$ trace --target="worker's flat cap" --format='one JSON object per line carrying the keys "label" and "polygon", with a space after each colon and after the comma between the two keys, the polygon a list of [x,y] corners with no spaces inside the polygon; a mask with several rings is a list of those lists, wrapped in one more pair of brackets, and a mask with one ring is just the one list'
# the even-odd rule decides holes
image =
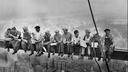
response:
{"label": "worker's flat cap", "polygon": [[111,30],[109,29],[105,29],[104,32],[109,31]]}
{"label": "worker's flat cap", "polygon": [[41,27],[39,26],[35,26],[35,29],[39,29]]}

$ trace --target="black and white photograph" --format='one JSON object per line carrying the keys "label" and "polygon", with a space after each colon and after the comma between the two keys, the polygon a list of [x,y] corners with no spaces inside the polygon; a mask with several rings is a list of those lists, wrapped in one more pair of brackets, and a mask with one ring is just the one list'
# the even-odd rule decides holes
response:
{"label": "black and white photograph", "polygon": [[0,0],[0,72],[128,72],[128,33],[127,29],[128,25],[127,10],[127,0]]}

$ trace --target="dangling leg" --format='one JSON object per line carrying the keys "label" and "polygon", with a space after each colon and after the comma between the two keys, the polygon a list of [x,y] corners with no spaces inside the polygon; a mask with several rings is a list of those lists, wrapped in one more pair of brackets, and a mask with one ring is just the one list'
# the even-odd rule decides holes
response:
{"label": "dangling leg", "polygon": [[37,43],[36,46],[36,52],[37,52],[36,56],[39,56],[40,51],[39,47],[39,43]]}
{"label": "dangling leg", "polygon": [[50,58],[50,56],[51,52],[50,54],[51,49],[50,44],[47,44],[48,54],[48,58]]}
{"label": "dangling leg", "polygon": [[36,56],[40,56],[44,54],[43,51],[43,49],[39,50],[42,51]]}
{"label": "dangling leg", "polygon": [[107,53],[105,50],[103,53],[103,61],[107,60],[106,59]]}
{"label": "dangling leg", "polygon": [[86,48],[82,47],[81,58],[82,59],[84,59],[84,55],[85,49]]}
{"label": "dangling leg", "polygon": [[43,44],[41,43],[39,43],[39,52],[38,56],[40,56],[44,54],[43,51],[44,53]]}
{"label": "dangling leg", "polygon": [[41,51],[40,56],[44,54],[45,51],[42,44],[40,48],[41,48]]}
{"label": "dangling leg", "polygon": [[79,60],[81,58],[81,54],[82,46],[79,46],[78,57]]}
{"label": "dangling leg", "polygon": [[14,40],[12,43],[13,47],[13,51],[15,51],[11,54],[13,54],[17,53],[16,48],[16,41],[14,44]]}
{"label": "dangling leg", "polygon": [[74,56],[73,49],[71,42],[68,46],[69,46],[70,54],[71,59],[73,59],[73,54]]}
{"label": "dangling leg", "polygon": [[21,43],[20,41],[16,40],[15,44],[13,46],[14,50],[13,48],[14,52],[11,54],[13,54],[17,53],[20,47]]}
{"label": "dangling leg", "polygon": [[37,52],[36,56],[38,56],[40,52],[39,43],[36,43],[36,52]]}
{"label": "dangling leg", "polygon": [[21,43],[22,48],[26,54],[27,48],[27,43],[23,41]]}
{"label": "dangling leg", "polygon": [[99,47],[98,55],[99,53],[98,60],[99,62],[101,59],[101,51]]}
{"label": "dangling leg", "polygon": [[91,47],[89,46],[87,46],[88,58],[89,59],[91,59]]}
{"label": "dangling leg", "polygon": [[59,44],[60,52],[61,57],[63,57],[64,53],[64,44],[62,43]]}
{"label": "dangling leg", "polygon": [[72,45],[73,52],[72,56],[72,60],[74,55],[74,54],[78,54],[79,50],[77,49],[79,49],[77,45]]}
{"label": "dangling leg", "polygon": [[108,51],[108,57],[107,55],[108,61],[108,63],[111,59],[111,55],[112,53],[110,47]]}
{"label": "dangling leg", "polygon": [[90,47],[90,60],[92,60],[94,55],[94,51],[93,48]]}
{"label": "dangling leg", "polygon": [[107,49],[105,45],[104,47],[106,48],[104,48],[102,53],[103,55],[103,61],[105,61],[107,57]]}
{"label": "dangling leg", "polygon": [[55,53],[57,46],[53,46],[52,48],[53,52],[52,51],[53,54],[51,55],[55,55]]}
{"label": "dangling leg", "polygon": [[69,58],[71,53],[70,54],[70,49],[69,44],[66,44],[66,46],[68,54],[68,58]]}
{"label": "dangling leg", "polygon": [[28,44],[27,49],[28,51],[31,50],[32,43],[31,40],[28,40]]}
{"label": "dangling leg", "polygon": [[9,46],[10,42],[11,41],[5,41],[5,48],[7,48],[8,53],[10,50]]}
{"label": "dangling leg", "polygon": [[58,56],[60,56],[61,51],[61,47],[59,43],[57,44]]}
{"label": "dangling leg", "polygon": [[30,56],[34,54],[34,50],[36,46],[34,44],[30,44],[30,49],[31,53],[28,55]]}

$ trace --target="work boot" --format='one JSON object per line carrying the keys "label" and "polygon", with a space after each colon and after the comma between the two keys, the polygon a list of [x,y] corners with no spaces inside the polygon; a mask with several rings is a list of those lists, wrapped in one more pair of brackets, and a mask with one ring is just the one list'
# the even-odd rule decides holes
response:
{"label": "work boot", "polygon": [[73,55],[71,55],[71,59],[73,60]]}
{"label": "work boot", "polygon": [[93,60],[93,57],[90,57],[90,60]]}
{"label": "work boot", "polygon": [[55,55],[55,52],[53,52],[52,55]]}
{"label": "work boot", "polygon": [[44,54],[43,52],[42,52],[37,55],[40,56]]}
{"label": "work boot", "polygon": [[65,54],[61,53],[61,57],[63,57],[63,55]]}
{"label": "work boot", "polygon": [[84,59],[84,54],[83,56],[82,54],[80,59]]}
{"label": "work boot", "polygon": [[58,57],[59,56],[62,54],[58,53]]}
{"label": "work boot", "polygon": [[111,60],[111,57],[108,57],[108,62],[112,61]]}
{"label": "work boot", "polygon": [[15,51],[12,53],[13,55],[17,53],[17,51]]}
{"label": "work boot", "polygon": [[88,60],[91,60],[91,57],[88,57]]}
{"label": "work boot", "polygon": [[10,52],[10,48],[7,48],[7,51]]}
{"label": "work boot", "polygon": [[25,54],[27,51],[28,50],[24,50]]}
{"label": "work boot", "polygon": [[103,61],[106,61],[106,58],[103,58]]}
{"label": "work boot", "polygon": [[69,53],[68,55],[68,59],[70,57]]}
{"label": "work boot", "polygon": [[48,58],[50,58],[50,53],[48,53]]}
{"label": "work boot", "polygon": [[101,59],[101,57],[99,57],[98,60],[99,62]]}
{"label": "work boot", "polygon": [[33,50],[29,55],[30,56],[34,54]]}
{"label": "work boot", "polygon": [[91,58],[91,55],[88,55],[88,60],[92,59]]}

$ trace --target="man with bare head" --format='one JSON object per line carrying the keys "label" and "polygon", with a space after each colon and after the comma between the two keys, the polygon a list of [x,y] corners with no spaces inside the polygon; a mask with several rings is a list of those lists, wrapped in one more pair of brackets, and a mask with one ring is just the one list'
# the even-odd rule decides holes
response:
{"label": "man with bare head", "polygon": [[81,47],[80,45],[81,37],[79,36],[79,32],[80,31],[76,30],[75,29],[72,41],[73,47],[73,52],[77,54],[78,55],[79,55]]}
{"label": "man with bare head", "polygon": [[81,55],[82,59],[85,53],[85,48],[87,48],[87,52],[89,53],[87,53],[90,59],[91,52],[91,48],[90,44],[91,34],[90,36],[91,31],[87,29],[85,31],[84,39],[83,37],[81,44],[81,46],[82,44]]}

